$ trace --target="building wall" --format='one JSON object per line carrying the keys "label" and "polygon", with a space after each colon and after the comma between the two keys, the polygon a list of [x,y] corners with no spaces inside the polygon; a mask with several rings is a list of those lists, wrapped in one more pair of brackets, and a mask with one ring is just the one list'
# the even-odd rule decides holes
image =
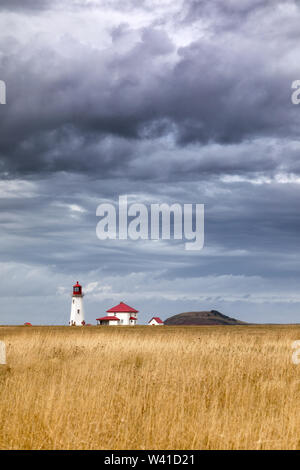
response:
{"label": "building wall", "polygon": [[83,321],[84,321],[83,297],[79,296],[72,296],[71,312],[70,319],[70,326],[73,322],[77,326],[81,326]]}
{"label": "building wall", "polygon": [[[131,314],[126,312],[122,312],[118,313],[118,312],[114,314],[116,317],[120,319],[119,325],[132,325],[136,323],[131,323],[131,321],[129,320],[131,316],[135,316],[136,318],[136,314]],[[112,323],[117,323],[115,322],[109,322]]]}
{"label": "building wall", "polygon": [[120,312],[122,313],[116,313],[116,315],[120,320],[119,324],[122,325],[128,325],[130,324],[129,320],[130,316],[130,314],[125,312]]}

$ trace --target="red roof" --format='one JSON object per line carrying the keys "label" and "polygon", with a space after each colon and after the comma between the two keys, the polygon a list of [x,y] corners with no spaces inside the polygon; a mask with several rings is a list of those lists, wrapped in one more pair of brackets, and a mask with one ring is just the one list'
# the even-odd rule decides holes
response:
{"label": "red roof", "polygon": [[130,320],[136,320],[136,317],[130,317]]}
{"label": "red roof", "polygon": [[98,318],[95,320],[99,321],[103,321],[101,320],[108,321],[119,321],[119,318],[118,318],[114,316],[106,316],[104,317]]}
{"label": "red roof", "polygon": [[110,308],[112,309],[107,310],[107,313],[119,313],[123,312],[130,313],[138,313],[138,311],[133,308],[122,302],[120,304],[116,305],[117,306]]}
{"label": "red roof", "polygon": [[28,322],[24,323],[24,326],[32,326],[32,324]]}
{"label": "red roof", "polygon": [[161,324],[165,323],[158,317],[152,317],[150,321],[147,323],[149,323],[153,320],[154,320],[158,323]]}

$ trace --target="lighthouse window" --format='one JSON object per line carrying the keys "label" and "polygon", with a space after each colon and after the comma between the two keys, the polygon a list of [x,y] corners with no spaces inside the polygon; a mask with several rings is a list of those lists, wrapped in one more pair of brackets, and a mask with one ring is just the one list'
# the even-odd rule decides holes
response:
{"label": "lighthouse window", "polygon": [[78,309],[77,311],[78,315],[80,313],[80,309]]}
{"label": "lighthouse window", "polygon": [[76,292],[79,292],[79,287],[77,287],[73,290]]}

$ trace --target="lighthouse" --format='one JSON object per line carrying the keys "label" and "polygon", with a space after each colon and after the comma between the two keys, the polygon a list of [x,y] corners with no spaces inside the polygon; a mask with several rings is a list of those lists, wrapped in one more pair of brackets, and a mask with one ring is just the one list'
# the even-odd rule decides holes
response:
{"label": "lighthouse", "polygon": [[83,299],[82,286],[78,282],[73,286],[72,301],[71,308],[70,323],[69,321],[70,326],[81,326],[85,324],[84,317]]}

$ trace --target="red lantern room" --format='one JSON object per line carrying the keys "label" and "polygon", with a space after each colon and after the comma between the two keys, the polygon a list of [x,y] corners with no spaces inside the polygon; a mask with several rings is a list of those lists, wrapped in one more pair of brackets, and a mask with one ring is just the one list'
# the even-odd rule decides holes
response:
{"label": "red lantern room", "polygon": [[77,282],[73,287],[73,296],[82,296],[82,287],[78,282],[77,280]]}

